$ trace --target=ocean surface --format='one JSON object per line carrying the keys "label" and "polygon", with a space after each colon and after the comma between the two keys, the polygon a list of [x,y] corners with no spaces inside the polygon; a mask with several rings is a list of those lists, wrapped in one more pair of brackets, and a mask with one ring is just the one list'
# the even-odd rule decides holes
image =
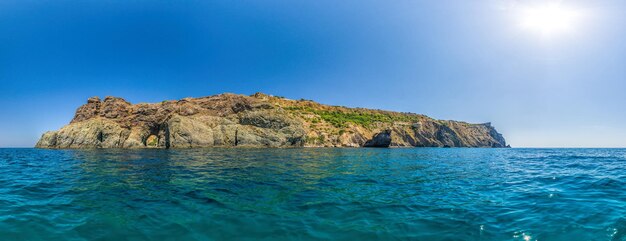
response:
{"label": "ocean surface", "polygon": [[453,148],[369,149],[202,149],[180,150],[68,150],[0,149],[0,240],[351,240],[569,240],[626,240],[626,149],[457,149]]}

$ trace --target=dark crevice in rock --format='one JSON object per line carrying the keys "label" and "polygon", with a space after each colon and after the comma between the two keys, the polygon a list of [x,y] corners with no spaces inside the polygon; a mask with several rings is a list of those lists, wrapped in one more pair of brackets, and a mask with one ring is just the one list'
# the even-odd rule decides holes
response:
{"label": "dark crevice in rock", "polygon": [[367,141],[364,145],[364,147],[389,147],[391,143],[391,132],[390,130],[386,130],[384,131],[374,135],[372,139]]}
{"label": "dark crevice in rock", "polygon": [[304,142],[304,137],[300,136],[296,136],[298,137],[289,137],[287,138],[287,142],[292,146],[300,147],[303,146]]}
{"label": "dark crevice in rock", "polygon": [[118,147],[122,147],[123,146],[122,142],[124,141],[122,137],[122,134],[124,133],[120,132],[119,135],[119,137],[117,141],[117,145]]}
{"label": "dark crevice in rock", "polygon": [[104,140],[104,136],[102,131],[100,131],[97,136],[97,140],[100,142],[103,142]]}
{"label": "dark crevice in rock", "polygon": [[170,148],[170,130],[168,125],[167,124],[163,124],[165,145],[165,148],[168,149]]}
{"label": "dark crevice in rock", "polygon": [[142,140],[144,146],[152,148],[169,148],[169,131],[166,124],[152,124],[149,128],[146,136]]}

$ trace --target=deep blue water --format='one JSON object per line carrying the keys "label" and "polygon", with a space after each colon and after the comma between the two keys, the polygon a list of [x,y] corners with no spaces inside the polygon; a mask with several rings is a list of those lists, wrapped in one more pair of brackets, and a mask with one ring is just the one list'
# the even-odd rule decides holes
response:
{"label": "deep blue water", "polygon": [[626,149],[454,149],[417,148],[413,149],[205,149],[183,150],[66,150],[0,149],[0,240],[352,240],[626,240]]}

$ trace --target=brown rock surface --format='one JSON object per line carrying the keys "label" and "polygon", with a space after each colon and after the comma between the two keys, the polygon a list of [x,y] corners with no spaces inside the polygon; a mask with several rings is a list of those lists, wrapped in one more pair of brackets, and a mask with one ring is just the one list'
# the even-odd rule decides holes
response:
{"label": "brown rock surface", "polygon": [[471,124],[463,122],[436,120],[423,115],[376,110],[323,105],[309,100],[294,100],[258,93],[251,96],[231,94],[223,94],[199,98],[187,98],[176,101],[167,101],[151,104],[132,104],[121,98],[107,97],[102,100],[97,97],[89,98],[86,104],[78,108],[71,123],[57,131],[48,132],[43,135],[35,147],[44,148],[181,148],[238,146],[251,147],[361,147],[365,146],[416,147],[506,147],[505,139],[489,124]]}

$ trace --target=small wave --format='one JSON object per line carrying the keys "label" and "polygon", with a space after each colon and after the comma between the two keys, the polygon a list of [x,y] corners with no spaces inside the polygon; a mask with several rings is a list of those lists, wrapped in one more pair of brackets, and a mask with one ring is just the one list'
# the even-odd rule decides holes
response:
{"label": "small wave", "polygon": [[196,190],[192,191],[190,191],[185,193],[184,195],[187,197],[191,198],[191,199],[200,201],[206,204],[208,204],[220,207],[224,207],[227,206],[223,203],[213,198],[209,197],[208,197],[202,193]]}

